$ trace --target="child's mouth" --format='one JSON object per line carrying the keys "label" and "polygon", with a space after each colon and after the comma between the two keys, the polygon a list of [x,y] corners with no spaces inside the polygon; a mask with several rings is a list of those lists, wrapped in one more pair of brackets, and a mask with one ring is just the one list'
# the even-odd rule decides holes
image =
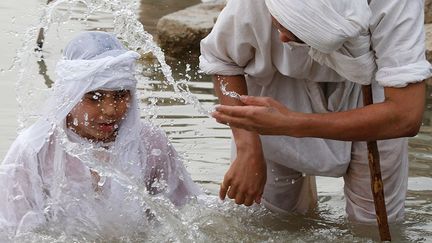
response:
{"label": "child's mouth", "polygon": [[115,129],[116,128],[115,123],[102,123],[100,124],[99,125],[99,130],[103,131],[104,132],[113,132]]}

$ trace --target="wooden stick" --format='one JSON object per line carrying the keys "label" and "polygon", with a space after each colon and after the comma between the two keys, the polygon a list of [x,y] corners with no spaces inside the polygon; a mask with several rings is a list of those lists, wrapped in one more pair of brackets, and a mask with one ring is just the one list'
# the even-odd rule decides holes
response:
{"label": "wooden stick", "polygon": [[[38,35],[37,41],[36,41],[38,48],[37,50],[41,50],[42,49],[45,38],[44,35],[44,28],[40,28]],[[54,0],[47,0],[47,5],[51,2]]]}
{"label": "wooden stick", "polygon": [[[388,222],[384,193],[383,181],[381,176],[380,161],[379,153],[377,143],[376,141],[367,141],[368,157],[370,171],[371,181],[371,186],[374,202],[377,220],[380,236],[381,241],[391,241],[391,237]],[[372,90],[371,85],[364,85],[362,88],[363,95],[363,99],[364,107],[373,103]]]}
{"label": "wooden stick", "polygon": [[38,49],[39,50],[41,50],[43,46],[44,40],[45,39],[44,36],[44,28],[40,28],[38,35],[37,41],[36,41]]}

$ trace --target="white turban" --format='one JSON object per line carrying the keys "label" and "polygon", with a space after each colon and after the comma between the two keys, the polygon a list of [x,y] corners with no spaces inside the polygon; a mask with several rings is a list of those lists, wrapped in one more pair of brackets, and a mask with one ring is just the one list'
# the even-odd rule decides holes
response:
{"label": "white turban", "polygon": [[366,0],[266,0],[266,4],[272,16],[283,26],[311,47],[309,54],[314,60],[333,69],[342,76],[350,81],[362,84],[369,84],[373,78],[376,68],[373,52],[370,49],[369,22],[371,17],[371,11]]}

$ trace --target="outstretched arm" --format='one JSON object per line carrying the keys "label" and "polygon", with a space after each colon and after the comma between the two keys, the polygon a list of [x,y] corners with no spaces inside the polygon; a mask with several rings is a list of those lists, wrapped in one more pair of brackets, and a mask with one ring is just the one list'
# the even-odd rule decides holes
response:
{"label": "outstretched arm", "polygon": [[[266,168],[261,143],[259,136],[256,132],[252,132],[239,128],[231,127],[237,151],[237,155],[224,177],[220,190],[219,196],[223,200],[227,194],[229,198],[234,199],[237,204],[243,204],[247,206],[252,205],[254,201],[258,203],[260,202],[266,180]],[[227,76],[215,75],[213,77],[216,94],[219,98],[220,103],[228,107],[240,107],[244,104],[236,99],[223,95],[220,89],[221,82],[227,85],[228,90],[237,92],[238,94],[247,95],[247,87],[245,79],[243,75],[233,76]]]}
{"label": "outstretched arm", "polygon": [[213,114],[217,121],[235,127],[246,129],[260,134],[285,135],[296,137],[313,137],[351,141],[362,141],[379,140],[400,137],[413,136],[417,134],[421,124],[422,115],[424,110],[425,94],[425,82],[421,82],[410,84],[403,88],[385,88],[385,101],[365,107],[343,112],[339,112],[319,114],[309,114],[292,111],[278,102],[270,98],[245,96],[240,99],[246,106],[219,106]]}

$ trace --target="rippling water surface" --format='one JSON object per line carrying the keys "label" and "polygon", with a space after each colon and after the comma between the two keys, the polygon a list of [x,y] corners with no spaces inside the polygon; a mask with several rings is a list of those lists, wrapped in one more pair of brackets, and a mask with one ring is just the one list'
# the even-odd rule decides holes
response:
{"label": "rippling water surface", "polygon": [[[230,130],[196,111],[192,105],[186,105],[178,99],[173,99],[175,95],[171,87],[160,81],[165,79],[158,67],[158,62],[152,57],[143,59],[143,75],[146,82],[140,84],[142,100],[147,103],[156,102],[158,116],[156,120],[167,132],[175,147],[185,157],[185,163],[194,180],[202,186],[211,197],[200,199],[207,207],[192,204],[181,210],[183,221],[170,225],[181,232],[181,225],[186,225],[189,232],[179,236],[163,235],[165,229],[150,231],[144,238],[135,240],[164,241],[171,241],[268,242],[369,242],[377,239],[376,227],[347,224],[344,218],[344,201],[342,189],[343,183],[342,179],[326,178],[317,178],[320,205],[316,213],[306,216],[294,215],[282,218],[272,214],[257,206],[250,208],[240,207],[228,202],[221,204],[215,197],[218,189],[218,185],[229,165],[229,152]],[[38,22],[45,1],[29,0],[24,3],[10,0],[0,2],[0,25],[3,35],[0,46],[2,54],[0,62],[1,79],[0,86],[0,154],[3,158],[9,146],[16,136],[18,107],[15,97],[15,83],[18,75],[17,70],[12,68],[17,51],[25,40],[24,32],[32,25]],[[432,89],[429,88],[423,126],[419,135],[410,139],[410,172],[406,222],[401,225],[392,226],[393,239],[397,242],[432,242]],[[53,76],[53,68],[66,42],[80,30],[112,30],[113,17],[107,13],[98,12],[88,17],[88,21],[80,21],[85,15],[84,7],[71,8],[73,18],[51,26],[43,51],[44,62],[35,63],[28,68],[31,76],[24,85],[33,92],[28,96],[37,104],[42,100]],[[209,77],[198,73],[196,57],[186,56],[184,60],[166,58],[172,69],[175,80],[186,80],[190,90],[206,108],[217,103],[217,98],[213,95],[212,84]],[[140,19],[146,29],[153,33],[156,22],[163,14],[197,3],[197,0],[141,0]],[[51,235],[42,233],[23,236],[20,240],[54,242],[71,241],[63,235]],[[60,13],[67,11],[60,8]],[[106,237],[102,241],[110,240]]]}

